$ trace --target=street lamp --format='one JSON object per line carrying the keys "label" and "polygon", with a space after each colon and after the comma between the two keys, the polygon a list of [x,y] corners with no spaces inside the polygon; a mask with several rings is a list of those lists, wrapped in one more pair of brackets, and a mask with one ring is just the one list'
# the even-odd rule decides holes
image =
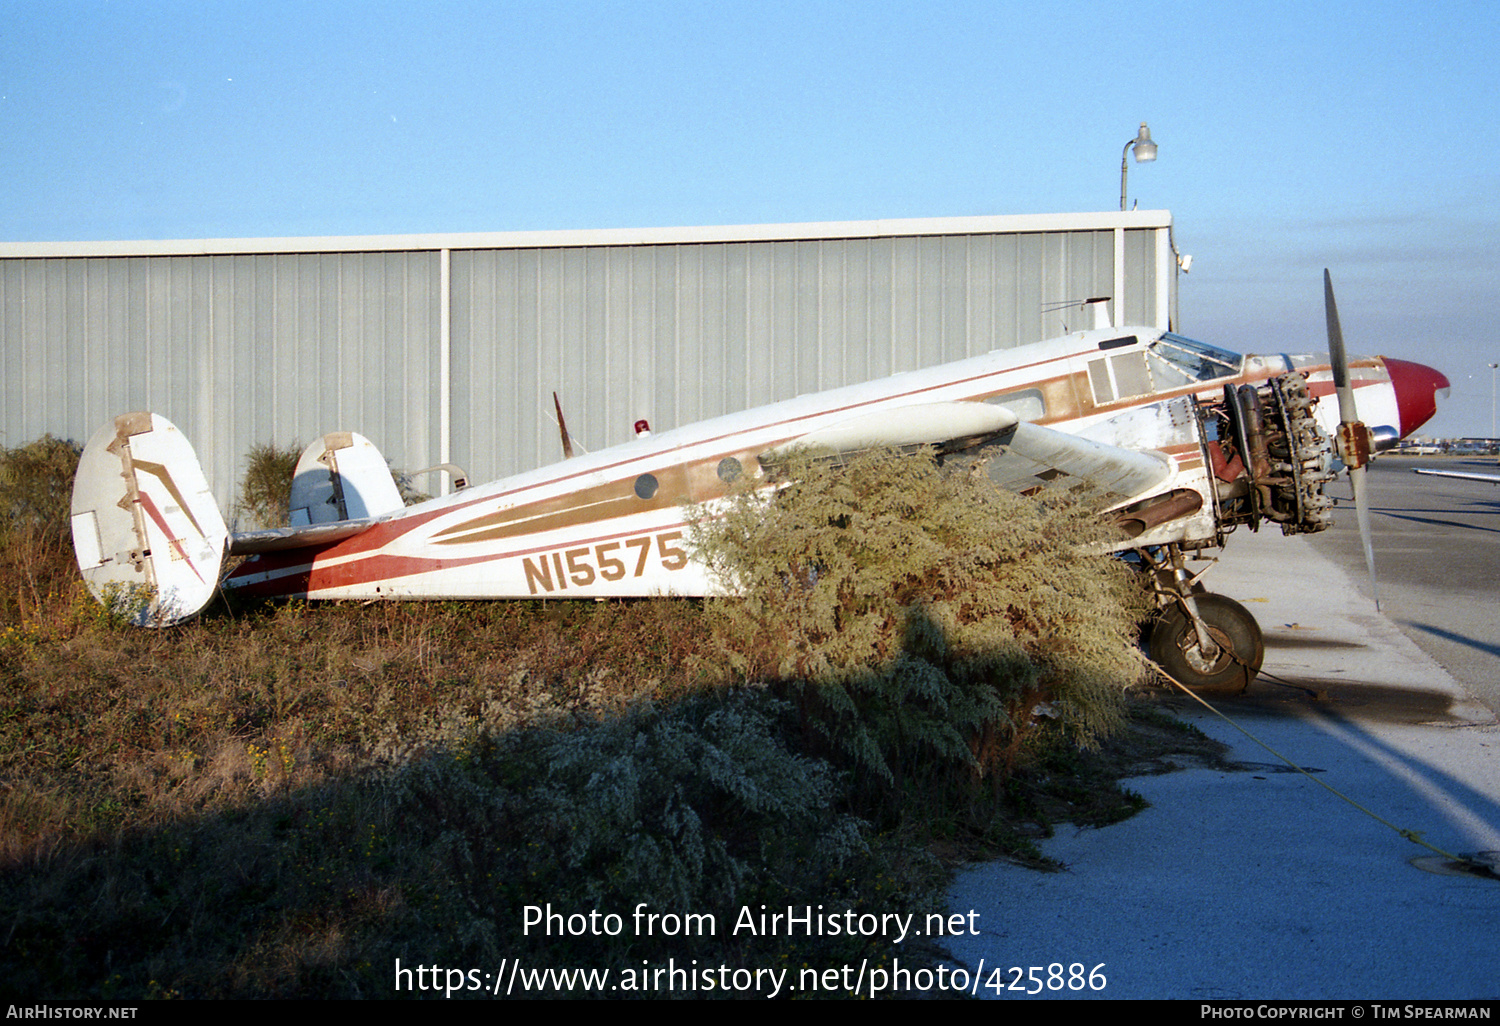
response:
{"label": "street lamp", "polygon": [[1136,162],[1153,162],[1157,155],[1157,145],[1152,141],[1147,124],[1142,121],[1137,137],[1126,144],[1122,153],[1120,210],[1126,210],[1126,185],[1128,166],[1128,157],[1133,146],[1135,151]]}
{"label": "street lamp", "polygon": [[1496,438],[1496,370],[1500,367],[1500,363],[1492,362],[1488,364],[1492,372],[1492,419],[1490,439],[1493,442]]}

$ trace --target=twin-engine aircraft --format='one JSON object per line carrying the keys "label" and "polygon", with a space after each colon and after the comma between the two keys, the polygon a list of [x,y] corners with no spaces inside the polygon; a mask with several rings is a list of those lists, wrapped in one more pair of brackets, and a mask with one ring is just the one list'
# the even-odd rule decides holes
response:
{"label": "twin-engine aircraft", "polygon": [[1424,469],[1414,469],[1414,474],[1484,482],[1495,484],[1500,484],[1500,474],[1486,474],[1474,472],[1465,472],[1444,470]]}
{"label": "twin-engine aircraft", "polygon": [[[1241,355],[1155,328],[1110,326],[1104,300],[1094,300],[1095,327],[1056,339],[814,394],[638,438],[608,449],[406,507],[376,447],[355,433],[327,434],[304,452],[292,484],[290,528],[229,534],[190,445],[167,420],[146,412],[123,415],[94,435],[83,454],[75,483],[72,526],[80,568],[95,597],[139,596],[137,622],[164,626],[195,614],[213,597],[224,555],[247,556],[221,583],[249,595],[341,599],[594,598],[710,594],[717,585],[690,551],[687,506],[724,500],[742,477],[774,488],[775,466],[796,448],[842,454],[875,447],[932,447],[946,456],[975,457],[1001,486],[1026,494],[1063,489],[1121,529],[1117,549],[1151,572],[1163,612],[1149,643],[1157,662],[1189,685],[1248,686],[1263,656],[1259,627],[1242,605],[1204,590],[1184,564],[1184,554],[1220,546],[1233,528],[1272,520],[1288,534],[1326,529],[1333,501],[1323,493],[1336,468],[1332,439],[1362,494],[1362,468],[1371,451],[1411,433],[1435,413],[1435,393],[1449,387],[1442,373],[1392,358],[1345,358],[1330,286],[1326,285],[1331,356]],[[1343,413],[1320,407],[1318,397],[1337,390]],[[1366,430],[1354,411],[1354,392],[1374,429]]]}

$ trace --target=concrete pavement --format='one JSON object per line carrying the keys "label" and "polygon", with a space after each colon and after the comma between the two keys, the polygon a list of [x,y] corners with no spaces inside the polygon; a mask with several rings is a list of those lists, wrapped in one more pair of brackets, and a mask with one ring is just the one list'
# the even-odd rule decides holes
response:
{"label": "concrete pavement", "polygon": [[[1164,700],[1182,717],[1231,747],[1240,771],[1193,769],[1125,782],[1152,805],[1128,821],[1098,830],[1064,826],[1041,849],[1067,866],[1061,873],[1041,873],[1006,864],[978,865],[958,876],[950,893],[952,912],[978,911],[981,934],[949,943],[955,960],[989,981],[1014,979],[1010,966],[1103,965],[1104,990],[1044,991],[1043,997],[1195,999],[1500,999],[1500,880],[1427,871],[1415,864],[1444,862],[1286,767],[1231,726],[1182,697]],[[1500,852],[1500,730],[1490,713],[1364,599],[1346,574],[1302,540],[1240,532],[1204,582],[1208,588],[1242,601],[1259,619],[1268,640],[1265,670],[1297,687],[1258,680],[1246,696],[1212,702],[1286,756],[1389,821],[1452,853]]]}

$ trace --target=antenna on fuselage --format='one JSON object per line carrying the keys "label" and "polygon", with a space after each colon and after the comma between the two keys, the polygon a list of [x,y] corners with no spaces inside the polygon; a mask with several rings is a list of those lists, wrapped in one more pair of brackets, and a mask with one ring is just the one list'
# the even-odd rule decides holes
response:
{"label": "antenna on fuselage", "polygon": [[570,437],[565,421],[557,392],[552,391],[564,457],[566,459],[572,458],[574,454]]}
{"label": "antenna on fuselage", "polygon": [[[1082,301],[1068,300],[1043,305],[1042,309],[1043,313],[1051,313],[1076,307],[1093,308],[1093,329],[1108,329],[1114,327],[1109,311],[1109,303],[1112,297],[1104,297],[1093,297]],[[1070,330],[1064,322],[1062,331],[1066,333]]]}

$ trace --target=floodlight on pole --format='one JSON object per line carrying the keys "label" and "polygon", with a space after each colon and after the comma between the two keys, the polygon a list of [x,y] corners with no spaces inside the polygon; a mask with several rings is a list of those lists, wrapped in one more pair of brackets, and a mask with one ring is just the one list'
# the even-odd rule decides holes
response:
{"label": "floodlight on pole", "polygon": [[1134,148],[1136,162],[1153,162],[1157,155],[1157,146],[1151,138],[1147,124],[1142,122],[1137,136],[1126,144],[1122,153],[1120,210],[1124,211],[1127,207],[1127,177],[1129,152]]}
{"label": "floodlight on pole", "polygon": [[1497,368],[1500,368],[1500,363],[1492,362],[1488,364],[1492,372],[1492,418],[1490,438],[1492,441],[1497,437],[1496,430],[1496,374]]}

